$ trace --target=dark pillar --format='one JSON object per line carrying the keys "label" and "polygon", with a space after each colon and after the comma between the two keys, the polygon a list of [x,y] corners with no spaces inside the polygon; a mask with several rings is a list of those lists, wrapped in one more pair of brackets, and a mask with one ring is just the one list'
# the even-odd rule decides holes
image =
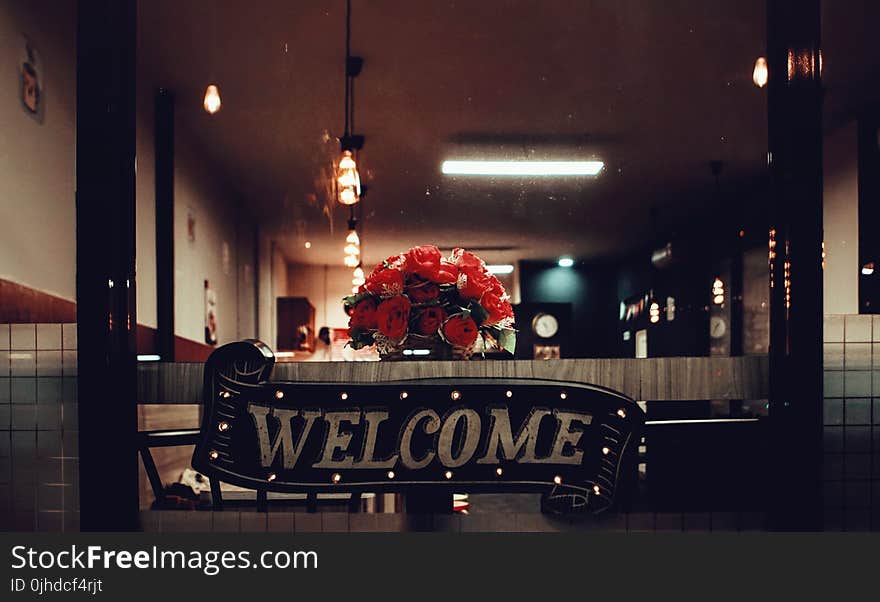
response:
{"label": "dark pillar", "polygon": [[135,332],[135,80],[136,0],[79,0],[78,4],[77,51],[77,143],[76,150],[78,377],[81,529],[85,531],[135,530],[138,526],[138,466],[135,446],[137,426]]}
{"label": "dark pillar", "polygon": [[161,356],[162,361],[174,362],[174,334],[175,330],[174,315],[174,96],[169,90],[159,89],[156,94],[155,105],[155,186],[157,305],[157,322],[156,353]]}
{"label": "dark pillar", "polygon": [[771,260],[770,405],[774,470],[770,494],[770,527],[775,530],[814,530],[822,527],[822,493],[821,489],[823,380],[822,365],[823,280],[821,262],[822,226],[822,95],[820,73],[820,0],[768,0],[768,106],[769,158],[773,197],[771,240],[775,240],[775,257]]}

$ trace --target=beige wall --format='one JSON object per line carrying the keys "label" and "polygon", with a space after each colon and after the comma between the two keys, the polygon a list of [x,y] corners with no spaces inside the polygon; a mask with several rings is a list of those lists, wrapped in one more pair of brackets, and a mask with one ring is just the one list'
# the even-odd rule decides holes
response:
{"label": "beige wall", "polygon": [[854,121],[825,136],[823,153],[824,157],[824,198],[823,205],[824,235],[826,255],[824,277],[824,314],[858,314],[858,280],[859,276],[858,255],[858,178],[857,155],[857,129]]}
{"label": "beige wall", "polygon": [[137,102],[136,145],[137,160],[136,179],[136,269],[137,285],[136,294],[138,323],[154,328],[157,327],[155,216],[155,177],[153,85],[145,79],[139,69],[136,85]]}
{"label": "beige wall", "polygon": [[348,326],[348,317],[343,310],[342,298],[351,294],[352,269],[341,266],[323,266],[296,264],[290,264],[288,272],[288,296],[307,297],[315,307],[316,313],[315,324],[316,330],[324,326],[328,326],[332,328],[343,328]]}
{"label": "beige wall", "polygon": [[[239,300],[238,281],[237,236],[238,212],[235,198],[230,195],[228,187],[218,172],[176,127],[174,188],[175,314],[175,331],[178,336],[197,341],[204,341],[204,281],[208,280],[217,298],[218,344],[224,344],[238,339],[238,306]],[[188,231],[188,222],[191,216],[195,222],[195,238],[191,241]]]}
{"label": "beige wall", "polygon": [[[76,32],[75,3],[70,1],[36,0],[3,0],[0,4],[0,152],[0,277],[69,300],[75,300],[75,166]],[[26,114],[21,105],[19,95],[19,63],[24,50],[23,36],[27,36],[42,55],[45,111],[43,122],[39,123]]]}
{"label": "beige wall", "polygon": [[258,280],[259,286],[258,325],[257,338],[270,346],[273,350],[277,348],[277,297],[288,296],[288,262],[286,256],[265,232],[258,231]]}
{"label": "beige wall", "polygon": [[[75,199],[76,3],[70,0],[3,0],[0,4],[0,154],[0,277],[70,300],[75,300],[76,241],[75,222]],[[177,127],[175,187],[176,335],[198,341],[204,340],[204,279],[208,279],[217,292],[220,343],[254,335],[253,229],[240,223],[236,199],[211,165],[207,164],[198,150],[190,144],[184,128]],[[137,81],[136,275],[139,324],[156,327],[154,102],[155,85],[139,65]],[[42,57],[45,111],[40,124],[25,113],[19,101],[19,63],[24,51],[24,36],[32,42]],[[185,225],[190,212],[196,217],[196,240],[190,243]]]}

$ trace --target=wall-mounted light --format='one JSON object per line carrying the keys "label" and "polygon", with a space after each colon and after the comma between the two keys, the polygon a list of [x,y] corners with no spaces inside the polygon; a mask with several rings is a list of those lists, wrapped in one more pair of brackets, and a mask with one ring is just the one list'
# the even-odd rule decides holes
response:
{"label": "wall-mounted light", "polygon": [[213,115],[219,111],[221,107],[221,100],[218,88],[214,83],[207,86],[203,103],[204,108],[208,113]]}
{"label": "wall-mounted light", "polygon": [[503,274],[501,275],[511,274],[514,270],[514,266],[510,264],[496,264],[494,265],[487,265],[486,267],[487,271],[491,274]]}
{"label": "wall-mounted light", "polygon": [[602,170],[605,164],[599,160],[577,161],[511,161],[447,160],[442,163],[441,170],[445,175],[505,176],[597,176]]}
{"label": "wall-mounted light", "polygon": [[756,59],[753,71],[753,83],[760,88],[762,88],[767,84],[769,72],[768,71],[768,65],[765,57],[761,56]]}
{"label": "wall-mounted light", "polygon": [[559,267],[568,268],[574,266],[574,260],[569,257],[560,257],[557,262]]}
{"label": "wall-mounted light", "polygon": [[874,262],[870,262],[863,265],[861,269],[861,274],[868,276],[873,275],[875,268]]}

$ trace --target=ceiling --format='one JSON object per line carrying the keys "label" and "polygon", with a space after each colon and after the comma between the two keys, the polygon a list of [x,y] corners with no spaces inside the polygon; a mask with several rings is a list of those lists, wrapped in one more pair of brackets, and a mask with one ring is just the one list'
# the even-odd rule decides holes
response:
{"label": "ceiling", "polygon": [[[358,161],[369,190],[362,207],[364,264],[372,264],[413,244],[477,247],[490,263],[570,254],[586,260],[632,250],[656,229],[658,219],[681,220],[710,208],[714,182],[707,163],[723,159],[722,183],[747,181],[760,175],[766,164],[766,92],[751,84],[751,67],[766,45],[764,0],[711,1],[581,0],[431,1],[353,0],[352,51],[366,60],[356,84],[355,131],[367,137]],[[341,264],[347,209],[327,201],[328,166],[337,153],[343,122],[344,0],[290,2],[279,0],[189,2],[150,0],[139,7],[139,61],[144,74],[177,93],[177,131],[193,137],[214,163],[217,171],[294,262]],[[597,178],[536,180],[451,177],[440,174],[442,159],[503,155],[512,157],[601,158],[607,166]],[[224,108],[211,117],[200,106],[207,82],[219,83]]]}

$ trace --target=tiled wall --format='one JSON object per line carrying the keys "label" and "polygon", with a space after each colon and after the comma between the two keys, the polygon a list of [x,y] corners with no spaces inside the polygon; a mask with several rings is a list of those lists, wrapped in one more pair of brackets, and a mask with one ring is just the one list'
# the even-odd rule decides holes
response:
{"label": "tiled wall", "polygon": [[79,511],[77,434],[77,353],[76,324],[0,324],[0,531],[74,531],[79,529]]}
{"label": "tiled wall", "polygon": [[850,530],[855,531],[880,530],[880,315],[826,315],[824,323],[824,500],[826,530]]}

